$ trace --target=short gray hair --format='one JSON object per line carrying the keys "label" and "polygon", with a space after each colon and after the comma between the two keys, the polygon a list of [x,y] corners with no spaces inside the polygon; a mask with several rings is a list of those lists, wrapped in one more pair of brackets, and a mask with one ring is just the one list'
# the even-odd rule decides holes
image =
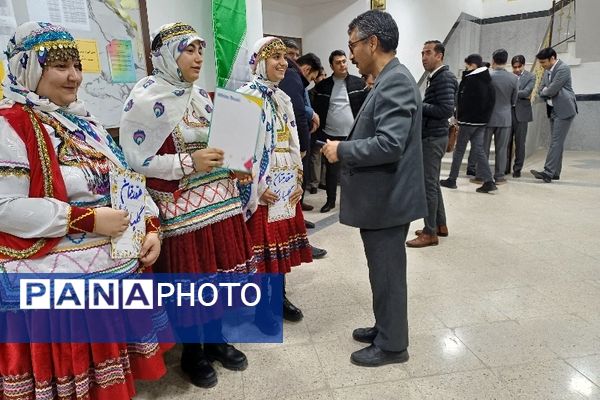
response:
{"label": "short gray hair", "polygon": [[371,10],[361,14],[352,20],[348,28],[348,35],[355,29],[357,30],[361,37],[366,38],[372,36],[376,36],[381,44],[381,48],[386,52],[393,52],[397,49],[399,38],[399,34],[398,27],[392,16],[389,13],[377,10]]}

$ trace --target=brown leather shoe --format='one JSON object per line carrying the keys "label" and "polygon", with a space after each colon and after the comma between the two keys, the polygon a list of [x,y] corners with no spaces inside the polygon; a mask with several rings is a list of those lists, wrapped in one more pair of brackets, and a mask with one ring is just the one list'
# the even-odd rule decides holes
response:
{"label": "brown leather shoe", "polygon": [[314,209],[314,206],[303,203],[301,203],[302,212],[303,211],[310,211]]}
{"label": "brown leather shoe", "polygon": [[406,242],[406,247],[418,248],[438,245],[439,241],[437,235],[431,235],[423,233],[412,240]]}
{"label": "brown leather shoe", "polygon": [[[446,225],[438,225],[437,230],[437,236],[446,237],[448,236],[448,229]],[[423,234],[423,230],[422,229],[420,230],[416,230],[415,233],[416,236],[419,236]]]}

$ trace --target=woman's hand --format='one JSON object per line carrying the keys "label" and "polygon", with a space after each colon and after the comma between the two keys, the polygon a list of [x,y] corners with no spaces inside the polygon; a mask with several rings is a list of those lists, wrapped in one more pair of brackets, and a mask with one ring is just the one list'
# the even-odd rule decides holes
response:
{"label": "woman's hand", "polygon": [[268,189],[261,195],[260,200],[263,202],[269,204],[273,204],[278,200],[278,196],[274,192],[269,189]]}
{"label": "woman's hand", "polygon": [[130,223],[129,214],[124,210],[116,210],[109,207],[99,207],[94,210],[95,216],[94,232],[104,236],[115,237],[121,235],[128,227]]}
{"label": "woman's hand", "polygon": [[157,232],[149,232],[145,237],[140,252],[140,256],[139,258],[142,266],[146,267],[151,265],[155,263],[160,253],[161,243]]}
{"label": "woman's hand", "polygon": [[301,199],[302,195],[304,191],[300,185],[298,185],[297,189],[291,194],[290,198],[290,202],[292,206],[296,206],[296,205]]}
{"label": "woman's hand", "polygon": [[194,165],[195,170],[201,172],[211,172],[213,168],[220,167],[223,165],[224,154],[223,150],[214,148],[206,148],[204,149],[197,150],[191,154]]}
{"label": "woman's hand", "polygon": [[241,172],[234,172],[235,176],[235,177],[238,181],[239,184],[243,185],[247,185],[252,183],[254,176],[255,175]]}

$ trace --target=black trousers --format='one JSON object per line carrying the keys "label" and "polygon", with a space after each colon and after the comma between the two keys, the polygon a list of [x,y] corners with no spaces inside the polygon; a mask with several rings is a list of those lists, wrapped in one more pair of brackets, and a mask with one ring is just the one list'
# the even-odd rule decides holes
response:
{"label": "black trousers", "polygon": [[[328,203],[335,203],[337,195],[337,187],[341,172],[340,162],[331,163],[324,158],[326,173],[326,180],[325,184],[326,188],[327,200]],[[348,137],[339,137],[331,136],[324,134],[325,138],[334,141],[345,141]]]}

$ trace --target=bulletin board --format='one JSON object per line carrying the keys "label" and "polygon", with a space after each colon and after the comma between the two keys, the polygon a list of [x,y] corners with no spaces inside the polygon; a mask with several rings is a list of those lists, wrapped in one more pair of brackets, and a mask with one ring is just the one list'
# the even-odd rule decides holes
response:
{"label": "bulletin board", "polygon": [[[147,75],[151,69],[149,49],[150,45],[146,4],[146,0],[0,0],[0,49],[4,52],[8,41],[13,34],[16,26],[27,21],[40,21],[49,22],[64,26],[77,40],[83,67],[83,80],[77,96],[85,102],[89,111],[100,120],[106,128],[118,128],[123,105],[131,90],[137,81]],[[3,61],[6,66],[6,60],[3,56]]]}

